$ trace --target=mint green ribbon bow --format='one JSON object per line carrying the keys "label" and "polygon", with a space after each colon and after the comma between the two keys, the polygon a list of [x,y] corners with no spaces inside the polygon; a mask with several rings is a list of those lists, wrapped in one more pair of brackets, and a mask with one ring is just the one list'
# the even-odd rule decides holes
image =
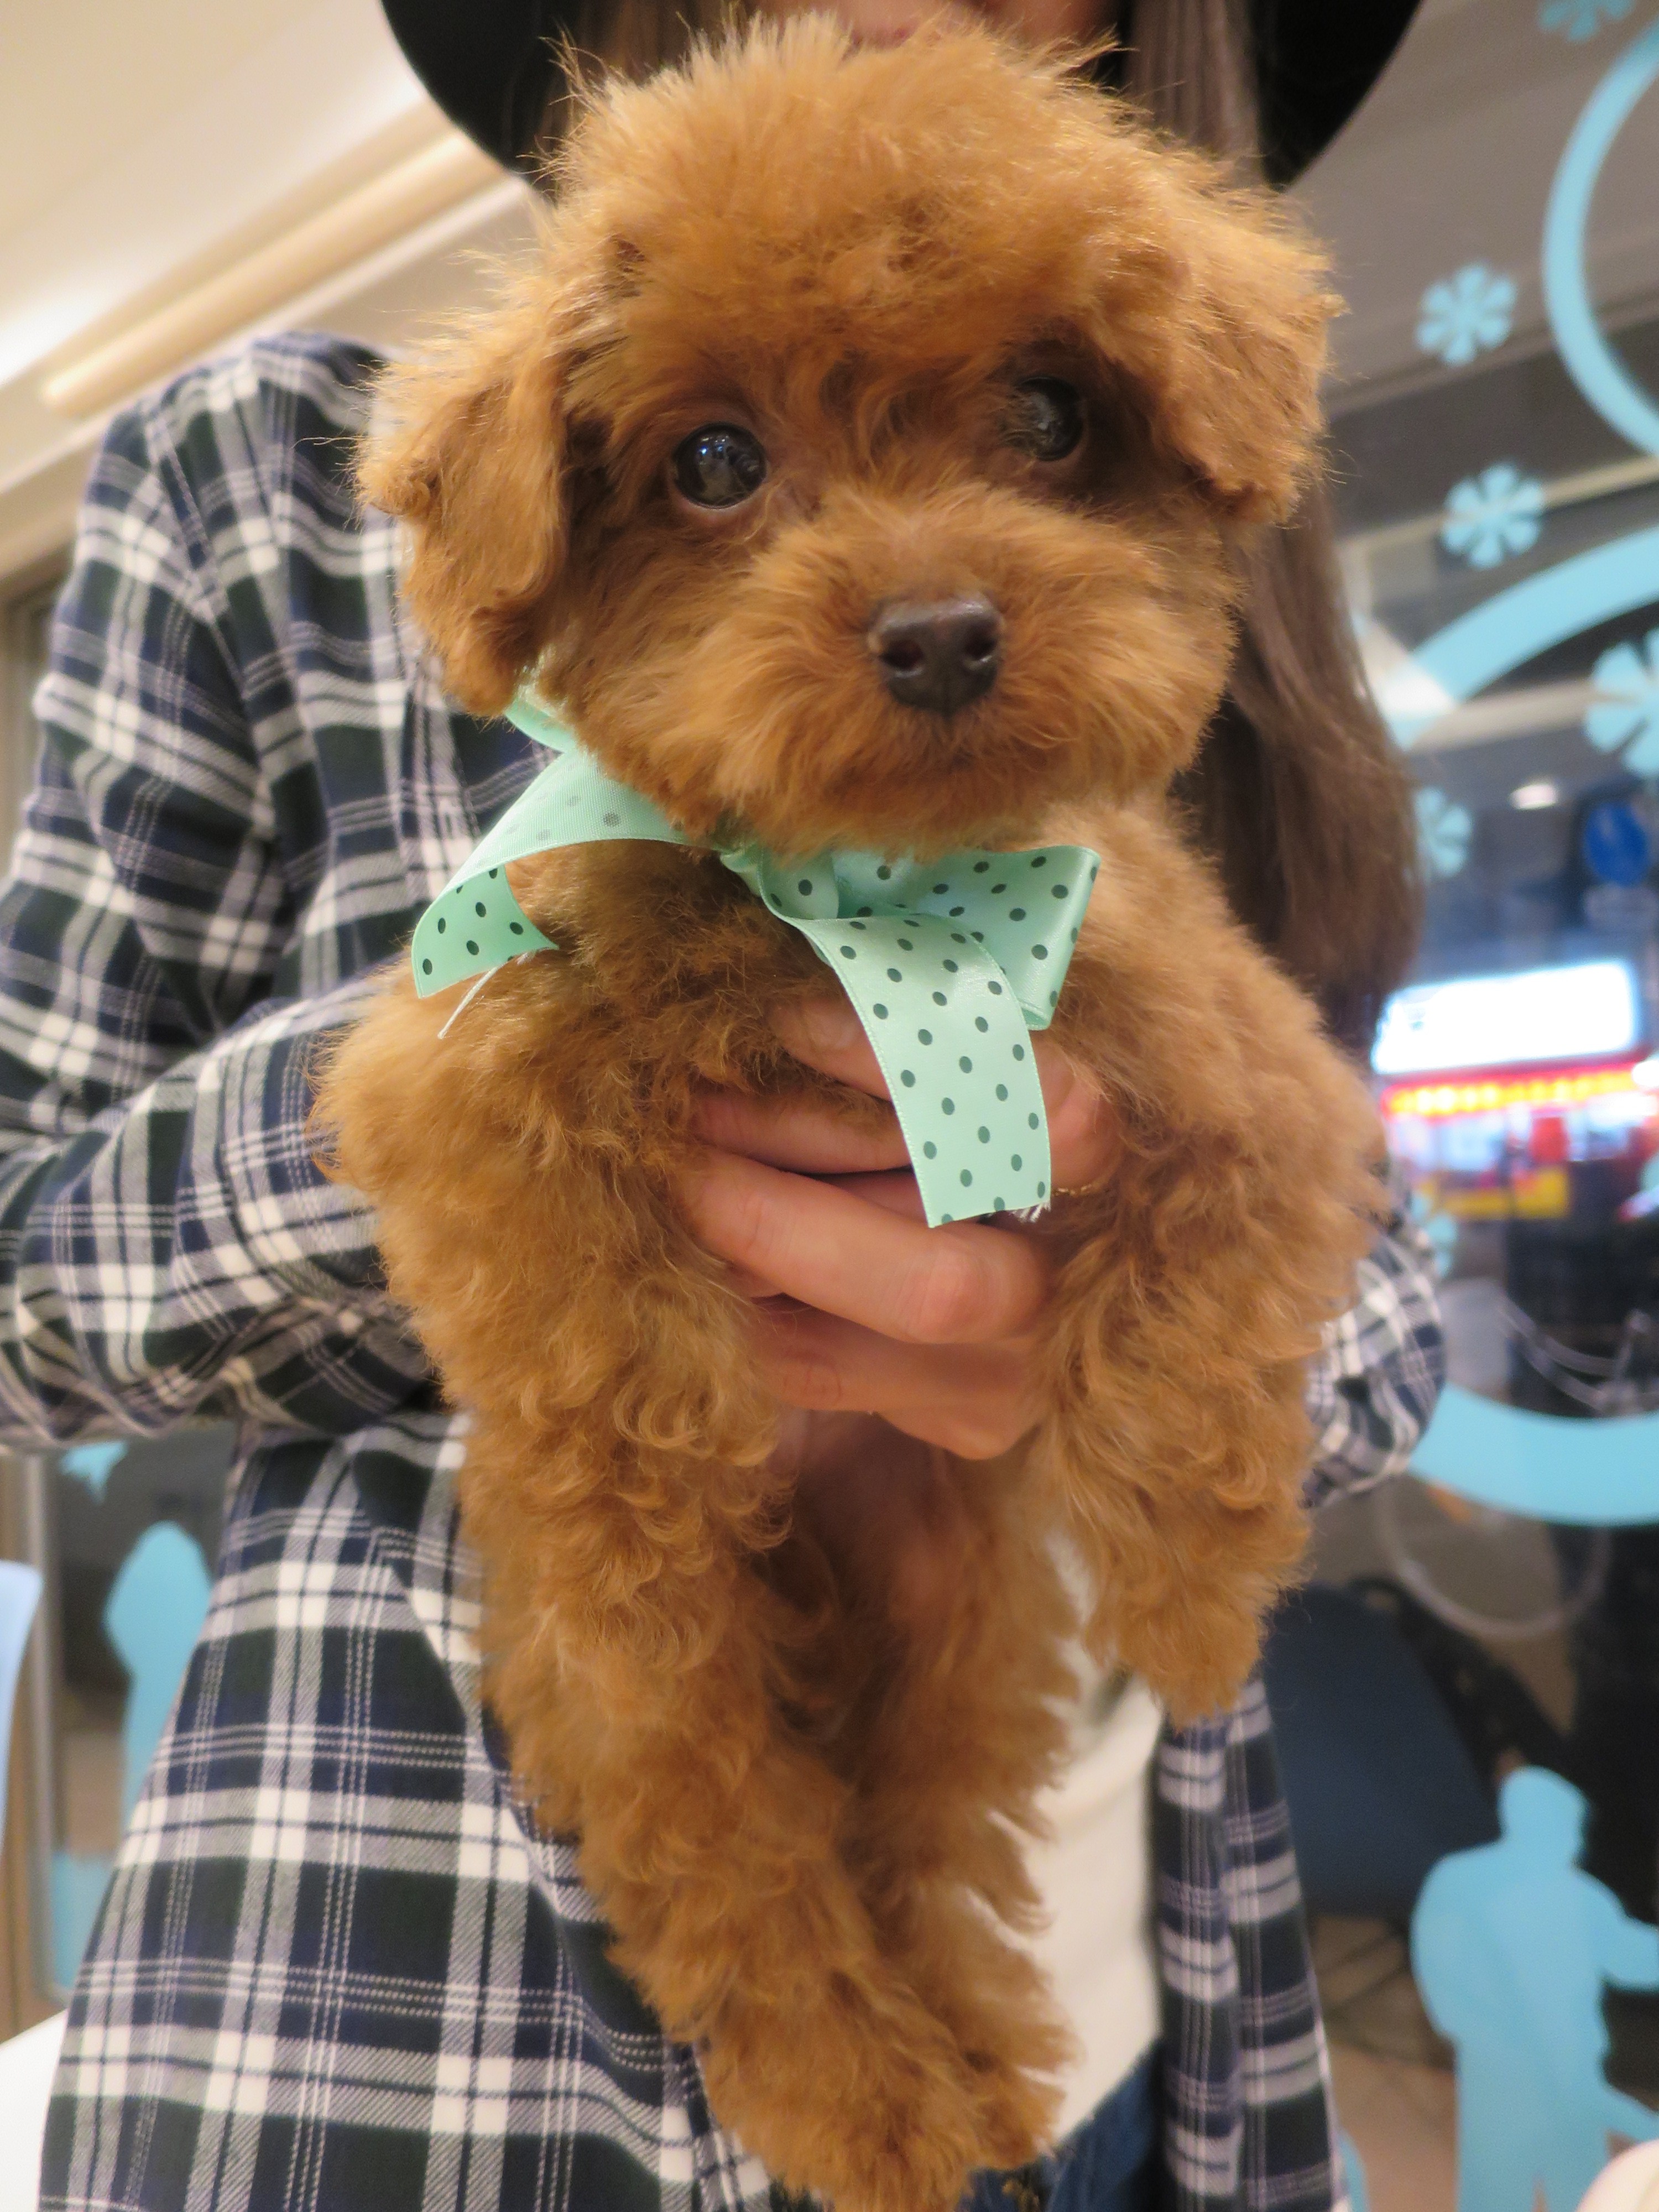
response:
{"label": "mint green ribbon bow", "polygon": [[[843,986],[869,1037],[896,1110],[930,1225],[1047,1204],[1051,1178],[1047,1118],[1027,1033],[1047,1026],[1056,1006],[1099,862],[1092,850],[1072,845],[1011,853],[966,850],[927,864],[845,850],[787,866],[751,844],[718,855],[778,917],[803,933]],[[609,778],[562,726],[521,694],[507,719],[556,756],[481,841],[418,922],[410,948],[417,992],[423,997],[532,951],[556,949],[521,910],[505,878],[506,864],[548,849],[614,839],[692,845],[648,800]]]}

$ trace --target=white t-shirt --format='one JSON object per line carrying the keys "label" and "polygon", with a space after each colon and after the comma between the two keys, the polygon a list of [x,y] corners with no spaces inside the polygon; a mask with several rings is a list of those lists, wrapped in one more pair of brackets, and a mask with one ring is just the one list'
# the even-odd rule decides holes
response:
{"label": "white t-shirt", "polygon": [[1067,1773],[1042,1803],[1053,1839],[1030,1847],[1029,1864],[1048,1915],[1048,1925],[1031,1945],[1079,2042],[1082,2055],[1066,2084],[1059,2132],[1068,2132],[1131,2072],[1159,2033],[1159,1989],[1152,1931],[1150,1770],[1163,1713],[1139,1679],[1093,1675],[1073,1719],[1074,1755]]}

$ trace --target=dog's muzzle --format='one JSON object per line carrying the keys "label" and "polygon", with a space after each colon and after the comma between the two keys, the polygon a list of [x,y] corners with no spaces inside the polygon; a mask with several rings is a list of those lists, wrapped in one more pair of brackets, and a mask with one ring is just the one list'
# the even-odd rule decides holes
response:
{"label": "dog's muzzle", "polygon": [[949,716],[983,696],[995,683],[1001,659],[1003,623],[999,611],[987,598],[970,596],[930,603],[890,602],[878,609],[866,638],[890,696],[900,703]]}

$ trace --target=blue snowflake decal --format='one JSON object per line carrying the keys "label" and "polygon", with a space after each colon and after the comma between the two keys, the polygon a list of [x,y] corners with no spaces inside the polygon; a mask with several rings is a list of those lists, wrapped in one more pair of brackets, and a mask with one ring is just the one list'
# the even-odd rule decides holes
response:
{"label": "blue snowflake decal", "polygon": [[1633,0],[1544,0],[1538,15],[1539,27],[1546,33],[1560,32],[1570,42],[1585,42],[1598,32],[1604,19],[1609,22],[1624,19],[1630,14]]}
{"label": "blue snowflake decal", "polygon": [[1431,284],[1421,296],[1416,339],[1419,348],[1454,367],[1467,365],[1480,352],[1498,347],[1510,334],[1518,291],[1514,278],[1474,262]]}
{"label": "blue snowflake decal", "polygon": [[1466,863],[1473,830],[1472,817],[1467,808],[1435,787],[1419,790],[1415,801],[1420,852],[1429,873],[1443,879],[1459,873]]}
{"label": "blue snowflake decal", "polygon": [[1587,709],[1583,731],[1591,744],[1603,752],[1621,752],[1626,767],[1638,775],[1659,773],[1659,629],[1648,633],[1641,649],[1632,641],[1618,644],[1599,656],[1593,671],[1593,681],[1601,697]]}
{"label": "blue snowflake decal", "polygon": [[1545,502],[1543,485],[1508,462],[1490,466],[1475,477],[1461,481],[1449,495],[1440,537],[1448,551],[1465,558],[1472,567],[1486,568],[1530,549],[1539,539]]}

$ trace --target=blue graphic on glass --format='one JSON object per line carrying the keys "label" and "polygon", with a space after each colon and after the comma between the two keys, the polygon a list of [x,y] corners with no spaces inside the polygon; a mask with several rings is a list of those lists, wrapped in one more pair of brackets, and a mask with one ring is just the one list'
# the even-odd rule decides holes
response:
{"label": "blue graphic on glass", "polygon": [[1605,21],[1609,22],[1624,19],[1630,13],[1633,0],[1542,0],[1538,16],[1540,28],[1547,33],[1560,32],[1570,42],[1583,43],[1594,36]]}
{"label": "blue graphic on glass", "polygon": [[1416,340],[1419,348],[1455,368],[1468,364],[1480,352],[1495,349],[1510,336],[1517,295],[1516,280],[1479,262],[1463,266],[1447,278],[1431,283],[1421,297]]}
{"label": "blue graphic on glass", "polygon": [[1370,2212],[1369,2193],[1364,2166],[1356,2146],[1346,2130],[1338,2129],[1338,2150],[1348,2191],[1351,2212]]}
{"label": "blue graphic on glass", "polygon": [[1512,463],[1494,464],[1475,477],[1461,481],[1448,495],[1440,539],[1449,551],[1467,560],[1472,567],[1487,568],[1530,549],[1540,538],[1545,507],[1544,488],[1538,479],[1523,475]]}
{"label": "blue graphic on glass", "polygon": [[1659,1414],[1649,1413],[1589,1420],[1569,1419],[1511,1407],[1449,1382],[1411,1462],[1413,1474],[1479,1504],[1526,1518],[1574,1526],[1632,1526],[1659,1524]]}
{"label": "blue graphic on glass", "polygon": [[[168,1522],[147,1528],[117,1573],[103,1615],[106,1634],[131,1677],[123,1726],[123,1824],[128,1821],[208,1610],[210,1582],[200,1547],[185,1531]],[[72,1985],[108,1881],[112,1860],[106,1855],[78,1855],[59,1850],[51,1869],[53,1972],[60,1989]]]}
{"label": "blue graphic on glass", "polygon": [[[1583,727],[1589,743],[1603,752],[1620,752],[1625,765],[1635,775],[1659,774],[1659,630],[1650,631],[1639,649],[1635,641],[1620,642],[1602,653],[1595,664],[1592,680],[1600,696],[1586,711]],[[1654,578],[1654,589],[1659,592],[1659,577]]]}
{"label": "blue graphic on glass", "polygon": [[21,1563],[0,1560],[0,1835],[3,1837],[11,1720],[23,1657],[42,1587],[41,1577],[34,1568]]}
{"label": "blue graphic on glass", "polygon": [[103,1613],[106,1632],[131,1677],[123,1729],[123,1822],[129,1819],[208,1610],[210,1583],[201,1548],[185,1531],[172,1522],[158,1522],[147,1530],[122,1564]]}
{"label": "blue graphic on glass", "polygon": [[1565,364],[1583,396],[1614,428],[1641,450],[1659,453],[1659,406],[1641,389],[1604,339],[1590,301],[1585,271],[1585,233],[1594,189],[1607,152],[1629,115],[1659,72],[1659,21],[1653,23],[1620,56],[1591,98],[1568,141],[1553,183],[1546,215],[1541,258],[1544,300],[1555,341]]}
{"label": "blue graphic on glass", "polygon": [[114,1467],[125,1456],[129,1447],[124,1441],[84,1443],[63,1452],[58,1463],[62,1471],[85,1482],[101,1498]]}
{"label": "blue graphic on glass", "polygon": [[1539,2188],[1547,2212],[1572,2212],[1607,2160],[1609,2131],[1643,2140],[1659,2136],[1659,2114],[1608,2085],[1602,2069],[1609,2042],[1601,2006],[1603,1986],[1659,1989],[1659,1930],[1629,1918],[1611,1893],[1578,1869],[1587,1805],[1578,1791],[1555,1774],[1526,1767],[1509,1776],[1499,1794],[1500,1840],[1443,1858],[1425,1881],[1412,1919],[1413,1968],[1430,2019],[1455,2048],[1458,2115],[1458,2212],[1532,2212]]}
{"label": "blue graphic on glass", "polygon": [[1467,860],[1474,825],[1468,810],[1437,787],[1419,790],[1415,801],[1419,846],[1425,866],[1437,878],[1449,878],[1461,872]]}
{"label": "blue graphic on glass", "polygon": [[[1381,706],[1399,744],[1408,750],[1429,736],[1441,716],[1524,662],[1587,629],[1650,604],[1659,594],[1659,526],[1605,543],[1513,584],[1450,623],[1413,650],[1380,686]],[[1427,710],[1421,703],[1426,695],[1443,702]]]}

